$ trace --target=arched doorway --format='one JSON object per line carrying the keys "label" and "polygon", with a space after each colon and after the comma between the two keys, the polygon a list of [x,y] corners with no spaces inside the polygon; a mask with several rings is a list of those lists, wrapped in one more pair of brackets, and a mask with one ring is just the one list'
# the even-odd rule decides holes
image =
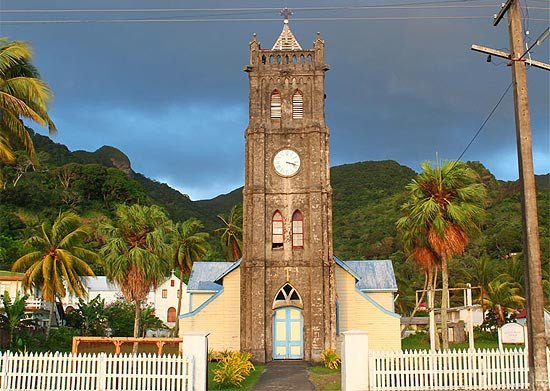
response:
{"label": "arched doorway", "polygon": [[280,289],[275,298],[273,306],[274,310],[273,321],[273,359],[303,359],[303,317],[301,308],[302,306],[302,301],[298,293],[291,285],[287,283]]}
{"label": "arched doorway", "polygon": [[172,323],[176,322],[177,318],[176,314],[176,310],[174,307],[170,307],[167,312],[167,322]]}

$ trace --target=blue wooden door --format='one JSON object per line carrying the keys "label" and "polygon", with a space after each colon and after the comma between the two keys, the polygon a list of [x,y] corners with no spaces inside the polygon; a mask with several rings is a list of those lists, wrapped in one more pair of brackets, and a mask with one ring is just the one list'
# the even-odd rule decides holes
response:
{"label": "blue wooden door", "polygon": [[273,359],[303,359],[303,322],[302,311],[295,307],[284,307],[276,310],[273,320]]}

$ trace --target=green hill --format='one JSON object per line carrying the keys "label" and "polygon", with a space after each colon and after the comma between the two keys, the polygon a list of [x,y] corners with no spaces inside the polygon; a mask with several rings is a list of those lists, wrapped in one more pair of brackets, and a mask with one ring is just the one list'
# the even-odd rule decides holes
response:
{"label": "green hill", "polygon": [[[60,211],[71,209],[92,221],[110,217],[116,203],[156,204],[162,206],[174,221],[182,221],[191,217],[199,218],[210,233],[219,226],[218,214],[228,212],[234,205],[242,202],[242,187],[209,200],[192,201],[188,196],[132,170],[130,161],[123,151],[105,145],[94,152],[72,151],[46,137],[34,133],[33,138],[42,163],[41,167],[33,171],[22,153],[18,155],[17,165],[1,168],[6,180],[5,188],[0,190],[0,269],[8,269],[13,261],[21,254],[23,241],[41,220],[54,218]],[[361,162],[332,167],[334,253],[341,257],[351,259],[392,258],[400,286],[420,288],[422,277],[413,265],[406,261],[395,230],[395,222],[400,215],[400,208],[406,197],[405,187],[416,174],[412,169],[389,160]],[[489,190],[488,216],[481,236],[471,243],[466,254],[456,259],[454,282],[461,281],[459,271],[468,268],[468,261],[486,253],[505,267],[505,260],[522,249],[521,209],[518,182],[498,181],[480,162],[469,162],[470,166],[477,170]],[[537,177],[540,226],[545,273],[550,274],[550,173]],[[215,248],[210,258],[221,258],[217,249],[218,238],[213,234],[210,239]],[[400,292],[405,296],[410,296],[412,292]]]}

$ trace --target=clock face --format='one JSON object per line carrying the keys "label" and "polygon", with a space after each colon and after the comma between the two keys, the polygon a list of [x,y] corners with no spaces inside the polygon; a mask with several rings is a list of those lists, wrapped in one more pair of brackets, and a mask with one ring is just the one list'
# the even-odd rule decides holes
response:
{"label": "clock face", "polygon": [[294,151],[294,150],[288,149],[281,150],[274,156],[273,163],[275,170],[278,174],[282,176],[289,177],[293,176],[299,171],[300,165],[300,158],[297,152]]}

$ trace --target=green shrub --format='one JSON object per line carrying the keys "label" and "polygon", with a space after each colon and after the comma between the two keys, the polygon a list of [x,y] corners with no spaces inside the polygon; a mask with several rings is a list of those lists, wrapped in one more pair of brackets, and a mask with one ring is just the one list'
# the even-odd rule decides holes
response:
{"label": "green shrub", "polygon": [[236,351],[230,352],[225,351],[221,353],[219,364],[213,372],[214,376],[213,380],[217,383],[224,384],[230,384],[236,386],[240,386],[241,382],[245,380],[246,378],[254,368],[253,364],[250,362],[251,354],[246,352],[238,352]]}
{"label": "green shrub", "polygon": [[338,369],[340,365],[341,361],[341,359],[336,351],[332,349],[327,349],[325,350],[324,350],[321,356],[321,360],[323,361],[324,366],[330,369]]}

